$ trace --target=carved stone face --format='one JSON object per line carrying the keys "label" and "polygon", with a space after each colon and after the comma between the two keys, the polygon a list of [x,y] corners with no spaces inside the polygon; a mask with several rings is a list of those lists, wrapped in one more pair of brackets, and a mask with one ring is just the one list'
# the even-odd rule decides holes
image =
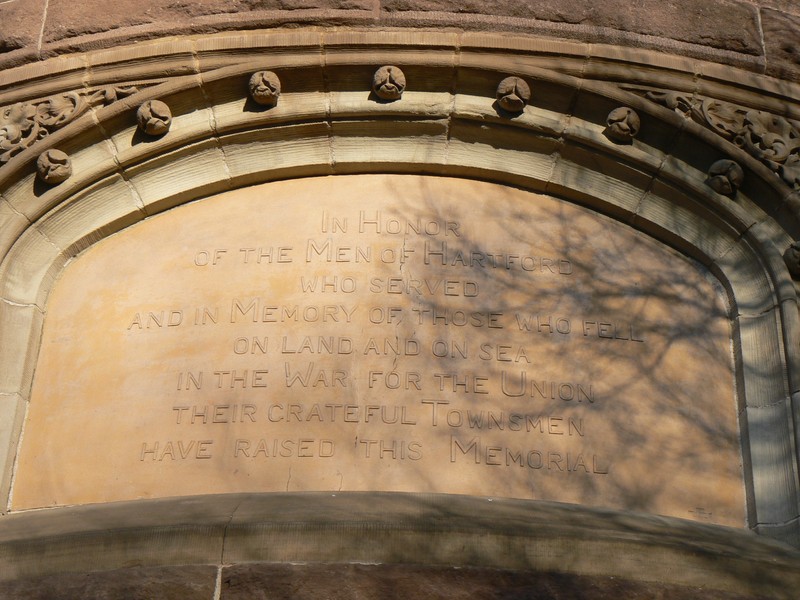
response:
{"label": "carved stone face", "polygon": [[384,100],[395,100],[400,99],[406,86],[406,81],[405,76],[399,68],[394,66],[383,66],[374,73],[373,80],[373,92],[380,98]]}
{"label": "carved stone face", "polygon": [[165,103],[158,100],[148,100],[141,105],[137,112],[137,119],[140,129],[149,135],[162,135],[168,131],[171,125],[171,112],[169,108]]}
{"label": "carved stone face", "polygon": [[641,123],[638,114],[632,109],[628,107],[619,107],[610,112],[606,120],[607,128],[605,133],[608,138],[619,143],[630,143],[640,130]]}
{"label": "carved stone face", "polygon": [[53,148],[42,153],[37,160],[37,172],[40,179],[46,183],[53,185],[63,182],[71,176],[72,172],[71,160],[67,154]]}
{"label": "carved stone face", "polygon": [[795,133],[790,123],[783,117],[755,110],[747,112],[744,121],[744,128],[739,137],[735,140],[737,144],[742,145],[752,154],[762,160],[772,161],[778,163],[782,163],[786,161],[790,153],[798,148],[798,142],[795,137]]}
{"label": "carved stone face", "polygon": [[736,192],[742,183],[744,178],[744,173],[742,169],[736,162],[727,159],[723,159],[712,164],[708,172],[707,184],[718,193],[729,196],[733,196]]}
{"label": "carved stone face", "polygon": [[17,103],[3,110],[1,126],[12,126],[22,131],[29,129],[33,125],[33,121],[36,111],[35,106],[29,104]]}
{"label": "carved stone face", "polygon": [[800,280],[800,241],[796,241],[783,253],[783,258],[789,272],[793,279]]}
{"label": "carved stone face", "polygon": [[268,71],[260,71],[253,74],[249,81],[249,90],[251,98],[260,105],[272,107],[276,105],[281,92],[281,86],[279,78],[274,72]]}
{"label": "carved stone face", "polygon": [[505,110],[510,112],[519,113],[524,109],[531,97],[531,91],[529,86],[523,79],[511,76],[504,79],[500,82],[497,89],[496,96],[499,105]]}

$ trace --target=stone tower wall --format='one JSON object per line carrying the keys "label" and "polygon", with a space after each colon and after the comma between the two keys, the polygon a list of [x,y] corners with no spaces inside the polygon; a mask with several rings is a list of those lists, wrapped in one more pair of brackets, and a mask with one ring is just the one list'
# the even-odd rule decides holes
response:
{"label": "stone tower wall", "polygon": [[0,19],[5,25],[0,33],[0,67],[14,66],[58,55],[177,35],[200,34],[241,29],[319,27],[400,28],[408,27],[456,31],[511,32],[630,48],[642,48],[734,66],[786,80],[800,81],[800,4],[792,0],[667,0],[564,2],[555,0],[485,1],[417,0],[205,0],[194,2],[167,0],[133,0],[72,2],[67,0],[8,0],[0,4]]}

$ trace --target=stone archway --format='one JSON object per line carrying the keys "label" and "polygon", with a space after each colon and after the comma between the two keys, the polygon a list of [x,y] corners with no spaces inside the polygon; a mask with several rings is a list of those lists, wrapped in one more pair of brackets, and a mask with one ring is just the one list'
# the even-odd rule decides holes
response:
{"label": "stone archway", "polygon": [[[104,238],[190,201],[266,182],[333,175],[411,174],[484,181],[556,197],[624,223],[699,263],[722,282],[729,307],[748,528],[796,545],[797,475],[792,396],[797,389],[796,289],[781,256],[797,236],[796,192],[791,160],[779,152],[797,136],[794,122],[783,116],[781,85],[766,86],[735,71],[697,82],[693,63],[641,52],[623,60],[612,54],[587,57],[586,48],[460,34],[301,31],[220,35],[87,54],[84,60],[52,59],[47,79],[9,112],[18,130],[0,174],[6,219],[3,262],[0,266],[4,344],[0,351],[8,422],[4,487],[10,512],[7,548],[20,558],[9,559],[14,576],[43,572],[34,557],[44,544],[69,544],[75,535],[90,535],[102,546],[113,545],[104,527],[73,528],[61,522],[78,516],[123,522],[153,564],[203,564],[234,531],[222,523],[235,517],[229,503],[255,501],[235,494],[187,499],[146,501],[141,491],[115,498],[131,504],[53,509],[50,516],[15,509],[47,506],[15,499],[15,487],[31,479],[21,453],[27,433],[21,427],[29,408],[51,288],[67,264]],[[468,541],[476,557],[464,564],[495,567],[512,564],[515,551],[529,556],[518,567],[586,574],[605,573],[596,561],[620,540],[619,526],[592,526],[597,511],[583,512],[584,528],[605,541],[591,551],[588,540],[582,546],[592,558],[562,567],[531,553],[537,544],[554,549],[574,514],[554,506],[507,503],[492,525],[503,551],[496,558],[479,542]],[[243,516],[240,555],[229,548],[229,562],[256,560],[394,560],[373,541],[366,554],[354,548],[366,525],[346,527],[335,502],[315,495],[259,498],[283,514],[292,506],[303,506],[304,522],[292,535],[309,536],[309,514],[321,514],[354,536],[348,550],[334,554],[329,541],[313,553],[282,541],[279,550],[248,553],[248,543],[291,526]],[[376,527],[419,538],[395,562],[407,562],[426,543],[441,564],[458,563],[446,537],[429,529],[449,508],[440,498],[375,495],[348,499],[384,507],[387,517],[374,516]],[[719,567],[699,563],[678,551],[654,577],[649,557],[618,573],[624,578],[664,581],[672,567],[712,570],[719,589],[738,590],[751,574],[718,557]],[[530,532],[519,547],[499,523],[516,511],[560,524],[547,542]],[[264,108],[247,96],[247,80],[259,69],[271,69],[281,81],[282,93],[276,107]],[[164,101],[172,114],[168,133],[151,137],[137,128],[135,110],[147,100]],[[405,73],[406,87],[397,102],[380,101],[369,88],[376,68],[393,64]],[[497,85],[509,75],[527,82],[533,90],[525,110],[510,113],[498,106]],[[70,156],[72,175],[52,185],[37,179],[35,159],[56,148]],[[713,181],[719,160],[733,160],[742,170],[744,181],[727,191]],[[635,136],[613,135],[619,108],[636,112],[641,122]],[[645,530],[658,522],[641,515],[626,556],[656,541]],[[696,537],[713,546],[714,534],[671,523],[657,534],[672,530],[685,542]],[[459,528],[482,509],[477,499],[465,500],[451,526]],[[207,527],[209,544],[196,551],[177,550]],[[176,548],[158,555],[149,536],[164,534]],[[190,524],[168,515],[195,505],[198,519]],[[32,89],[39,76],[36,68],[21,68],[17,76]],[[42,535],[27,539],[15,531],[42,523]],[[124,565],[124,553],[110,552],[105,570]],[[60,569],[83,560],[68,552]],[[487,533],[480,527],[466,535],[472,540]],[[411,519],[408,531],[391,525]],[[87,502],[54,500],[50,506]],[[175,59],[175,76],[163,63]],[[769,577],[788,576],[779,567]],[[736,537],[726,543],[748,545]],[[160,57],[156,67],[146,57]]]}

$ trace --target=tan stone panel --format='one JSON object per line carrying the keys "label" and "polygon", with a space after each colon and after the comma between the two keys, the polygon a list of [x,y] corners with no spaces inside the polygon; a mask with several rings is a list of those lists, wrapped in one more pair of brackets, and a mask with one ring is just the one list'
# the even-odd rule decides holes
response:
{"label": "tan stone panel", "polygon": [[790,470],[782,466],[788,462],[792,462],[795,454],[791,424],[791,400],[787,398],[768,405],[746,408],[746,417],[751,437],[759,442],[750,445],[750,453],[753,466],[753,481],[756,497],[763,499],[756,507],[756,523],[786,523],[798,517],[797,505],[792,501],[797,492],[797,484]]}
{"label": "tan stone panel", "polygon": [[783,350],[775,339],[780,339],[778,326],[779,310],[775,308],[760,315],[738,317],[739,338],[738,342],[742,347],[741,354],[745,356],[759,356],[758,364],[746,364],[742,366],[743,390],[748,407],[759,408],[771,407],[786,400],[789,395],[786,382],[786,367],[783,357]]}
{"label": "tan stone panel", "polygon": [[723,299],[698,266],[629,227],[558,199],[486,183],[421,176],[359,175],[285,181],[230,192],[175,209],[95,245],[67,268],[51,296],[13,495],[15,509],[157,497],[252,491],[369,491],[433,492],[551,500],[657,513],[744,527],[744,499],[728,321]]}
{"label": "tan stone panel", "polygon": [[274,53],[282,53],[293,54],[299,49],[304,48],[309,52],[316,49],[314,53],[321,55],[320,31],[312,29],[262,29],[253,31],[226,32],[196,37],[194,41],[197,51],[206,54],[215,51],[228,51],[261,49],[260,57]]}
{"label": "tan stone panel", "polygon": [[129,79],[175,76],[188,74],[196,72],[196,64],[193,39],[168,38],[158,43],[139,43],[122,49],[114,48],[85,53],[90,78],[94,84],[119,81],[119,71],[124,68]]}
{"label": "tan stone panel", "polygon": [[468,66],[496,70],[497,63],[486,50],[492,49],[501,51],[513,49],[513,53],[505,53],[502,60],[507,72],[522,75],[528,73],[534,69],[546,69],[574,76],[583,76],[587,58],[583,44],[560,40],[549,39],[545,37],[516,37],[512,34],[477,33],[467,31],[462,34],[459,45],[461,52],[459,59],[459,68]]}
{"label": "tan stone panel", "polygon": [[0,73],[0,87],[2,91],[0,103],[8,105],[18,101],[25,101],[33,98],[44,97],[67,90],[77,90],[85,85],[86,75],[86,61],[83,55],[58,56],[49,60],[34,63],[14,68],[3,69]]}
{"label": "tan stone panel", "polygon": [[21,305],[34,304],[43,307],[50,287],[60,271],[67,259],[62,251],[42,234],[36,227],[30,227],[12,248],[0,266],[0,281],[2,281],[4,299]]}
{"label": "tan stone panel", "polygon": [[[800,310],[796,298],[783,301],[780,305],[780,311],[779,316],[782,329],[783,339],[792,339],[792,332],[797,331],[800,326]],[[785,348],[789,387],[791,393],[796,394],[800,388],[800,347],[794,344],[787,344]],[[795,412],[800,411],[800,406],[793,402],[795,407]]]}
{"label": "tan stone panel", "polygon": [[719,259],[715,261],[715,265],[723,272],[732,289],[736,290],[735,307],[736,314],[751,316],[757,316],[773,308],[777,304],[778,299],[773,288],[773,280],[767,276],[762,265],[748,259],[752,254],[752,248],[745,241],[739,240],[734,246]]}
{"label": "tan stone panel", "polygon": [[372,99],[368,85],[363,91],[355,92],[335,92],[329,94],[330,110],[333,116],[345,116],[350,115],[362,117],[366,117],[373,113],[397,118],[403,115],[430,115],[442,117],[448,115],[453,105],[453,96],[448,93],[417,93],[406,91],[400,100],[389,103],[377,103]]}
{"label": "tan stone panel", "polygon": [[29,225],[28,219],[16,210],[4,199],[0,199],[0,256],[4,256],[9,249],[17,239]]}
{"label": "tan stone panel", "polygon": [[[625,214],[627,219],[636,211],[652,178],[649,174],[629,166],[622,162],[611,159],[605,154],[597,153],[573,144],[565,144],[561,149],[548,184],[548,192],[553,193],[584,194],[592,204],[596,204],[598,199],[606,205],[610,204],[620,210],[615,214]],[[603,194],[597,194],[597,189],[603,189]]]}
{"label": "tan stone panel", "polygon": [[166,153],[148,162],[133,167],[126,171],[125,175],[141,199],[146,213],[153,214],[182,203],[188,198],[195,198],[199,193],[198,188],[204,187],[205,193],[214,193],[231,187],[224,156],[215,140],[207,140],[170,153]]}
{"label": "tan stone panel", "polygon": [[421,164],[426,166],[446,163],[448,123],[444,120],[434,120],[418,121],[410,119],[393,123],[383,129],[386,135],[379,137],[374,136],[376,124],[372,122],[349,121],[337,121],[331,124],[332,144],[331,150],[335,169],[341,164],[352,163],[363,169],[362,163],[370,163]]}
{"label": "tan stone panel", "polygon": [[637,227],[658,229],[675,247],[690,249],[694,252],[700,249],[701,254],[714,258],[720,257],[730,250],[737,238],[736,233],[726,224],[718,223],[714,214],[697,206],[689,207],[681,206],[680,201],[687,198],[681,191],[656,179],[652,190],[645,195],[636,213],[635,222]]}
{"label": "tan stone panel", "polygon": [[[508,120],[499,116],[495,107],[494,91],[489,95],[483,97],[465,94],[456,94],[453,111],[455,117],[472,120],[503,127],[507,124]],[[567,124],[567,120],[562,114],[529,106],[519,115],[514,117],[511,123],[515,128],[524,128],[532,132],[557,137],[563,133]]]}
{"label": "tan stone panel", "polygon": [[433,46],[456,47],[459,42],[460,34],[456,32],[434,31],[424,31],[414,32],[399,30],[389,30],[381,32],[376,40],[376,32],[363,30],[359,31],[337,30],[322,31],[322,38],[326,47],[332,48],[353,46],[377,42],[385,46]]}
{"label": "tan stone panel", "polygon": [[0,467],[3,479],[0,485],[0,496],[6,504],[14,460],[16,456],[17,442],[25,415],[25,411],[27,403],[21,395],[0,393]]}
{"label": "tan stone panel", "polygon": [[35,167],[32,163],[24,171],[19,178],[7,184],[3,192],[4,196],[15,211],[21,213],[31,222],[35,221],[50,208],[59,202],[59,185],[49,189],[38,183],[35,171]]}
{"label": "tan stone panel", "polygon": [[35,305],[20,305],[0,300],[0,324],[6,341],[0,347],[0,394],[19,395],[27,398],[33,376],[35,350],[38,346],[43,320],[43,314]]}
{"label": "tan stone panel", "polygon": [[287,176],[302,176],[318,170],[320,165],[331,165],[333,161],[331,154],[330,129],[327,123],[316,122],[299,125],[279,127],[272,127],[223,136],[220,140],[230,178],[240,186],[264,181],[264,174],[268,173],[275,178],[281,178]]}
{"label": "tan stone panel", "polygon": [[[531,132],[509,127],[502,128],[498,123],[490,127],[479,122],[460,119],[452,122],[450,128],[450,139],[447,150],[448,164],[470,167],[474,173],[476,169],[484,169],[489,172],[501,172],[505,175],[516,174],[526,179],[529,185],[534,185],[537,181],[543,184],[550,178],[555,160],[554,154],[560,144],[559,140],[546,136],[531,135]],[[497,136],[502,136],[504,142],[502,147],[498,148],[495,142]]]}
{"label": "tan stone panel", "polygon": [[[224,102],[216,103],[213,109],[216,130],[220,135],[233,131],[253,128],[259,126],[271,127],[293,121],[319,120],[328,112],[327,96],[321,92],[282,94],[279,99],[277,106],[265,110],[248,99],[245,89],[230,90],[231,99],[224,98]],[[218,88],[214,86],[211,92],[216,92]],[[286,86],[286,81],[281,83]]]}
{"label": "tan stone panel", "polygon": [[73,256],[109,235],[134,223],[145,216],[139,198],[133,191],[131,185],[118,175],[114,176],[88,188],[80,195],[72,199],[68,204],[60,206],[45,218],[38,227],[49,240],[63,250],[67,256]]}

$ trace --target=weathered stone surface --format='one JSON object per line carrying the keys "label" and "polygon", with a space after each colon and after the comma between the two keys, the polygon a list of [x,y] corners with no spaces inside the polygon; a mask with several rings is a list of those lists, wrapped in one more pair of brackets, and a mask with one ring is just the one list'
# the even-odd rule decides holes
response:
{"label": "weathered stone surface", "polygon": [[62,0],[49,1],[45,24],[40,34],[42,11],[13,0],[0,5],[5,22],[21,24],[0,33],[0,62],[5,66],[19,65],[39,57],[114,46],[121,43],[170,36],[246,29],[309,26],[406,27],[431,27],[467,31],[512,31],[527,35],[568,38],[585,42],[617,45],[622,48],[649,48],[746,68],[758,72],[764,71],[764,46],[779,45],[784,41],[764,27],[764,45],[758,10],[782,11],[788,15],[800,15],[800,9],[790,0],[696,2],[685,0],[670,3],[648,0],[632,5],[622,0],[565,5],[553,0],[504,1],[488,4],[473,0],[463,3],[441,0],[318,0],[311,2],[296,0],[204,0],[192,3],[163,0],[120,0],[118,11],[99,10],[93,2],[77,4]]}
{"label": "weathered stone surface", "polygon": [[[47,18],[43,40],[47,43],[83,35],[99,33],[127,27],[154,26],[163,31],[168,30],[170,26],[190,31],[194,28],[202,29],[201,24],[197,19],[223,15],[221,24],[224,28],[224,14],[245,21],[249,19],[257,20],[262,12],[283,13],[283,20],[316,21],[325,17],[319,11],[371,11],[375,2],[371,0],[203,0],[189,2],[175,2],[171,0],[120,0],[113,11],[106,10],[106,6],[102,1],[96,2],[75,3],[68,0],[51,0],[48,5]],[[279,16],[273,13],[270,18],[274,19]]]}
{"label": "weathered stone surface", "polygon": [[66,600],[213,600],[217,568],[210,566],[183,566],[179,567],[134,567],[105,572],[64,573],[37,578],[24,578],[0,583],[0,598],[24,598],[28,600],[49,600],[53,598]]}
{"label": "weathered stone surface", "polygon": [[788,13],[800,15],[800,4],[795,0],[761,0],[759,1],[753,2],[762,8],[770,8]]}
{"label": "weathered stone surface", "polygon": [[800,81],[800,13],[792,14],[765,9],[761,11],[762,24],[764,32],[764,41],[766,52],[767,73],[775,77],[797,81]]}
{"label": "weathered stone surface", "polygon": [[44,15],[45,0],[13,0],[0,3],[0,21],[3,25],[0,29],[0,53],[27,48],[35,51],[38,41]]}
{"label": "weathered stone surface", "polygon": [[760,46],[756,9],[752,5],[732,0],[701,2],[694,0],[680,0],[673,2],[662,2],[658,0],[647,0],[633,4],[624,0],[607,0],[603,2],[565,3],[558,0],[504,0],[490,4],[477,0],[455,3],[449,0],[382,0],[382,10],[398,13],[410,11],[485,15],[481,23],[471,22],[471,26],[488,29],[504,27],[491,17],[508,17],[539,20],[578,25],[584,30],[582,34],[611,36],[610,32],[591,32],[590,28],[599,27],[665,38],[748,54],[759,54]]}
{"label": "weathered stone surface", "polygon": [[597,576],[582,576],[552,573],[533,573],[471,568],[454,568],[392,565],[316,564],[300,565],[275,565],[253,564],[225,568],[222,575],[221,600],[300,600],[324,598],[331,600],[382,600],[386,598],[409,598],[479,600],[537,599],[560,600],[604,600],[610,598],[624,598],[628,600],[650,600],[657,597],[677,600],[766,600],[766,596],[752,596],[692,587],[631,581],[621,578]]}

